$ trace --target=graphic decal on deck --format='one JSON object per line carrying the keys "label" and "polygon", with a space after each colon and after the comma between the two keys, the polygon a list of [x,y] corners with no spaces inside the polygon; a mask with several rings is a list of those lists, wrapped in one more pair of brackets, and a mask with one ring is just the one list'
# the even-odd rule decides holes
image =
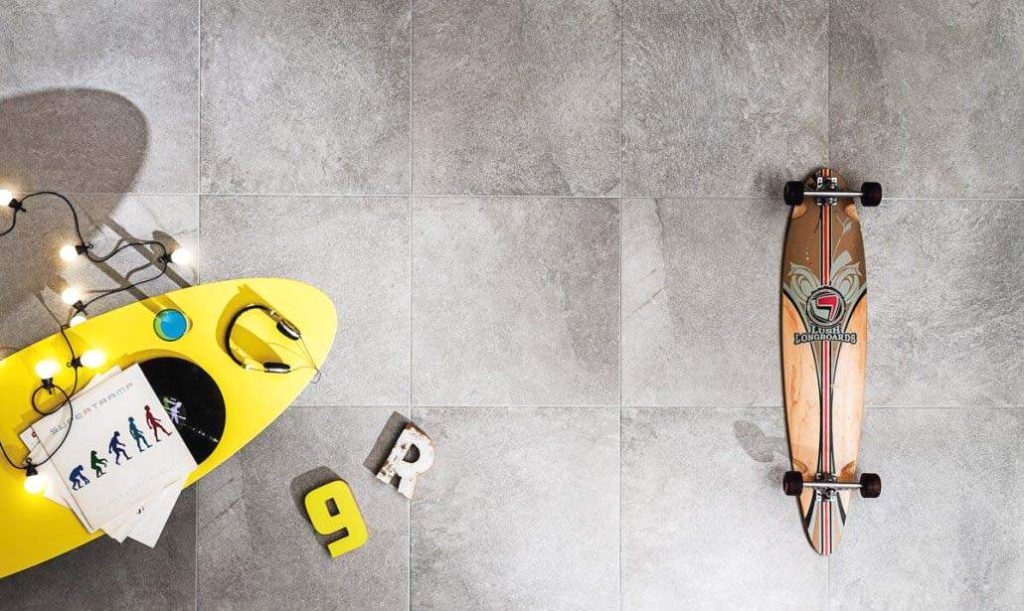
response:
{"label": "graphic decal on deck", "polygon": [[866,290],[860,262],[853,261],[849,251],[842,251],[831,262],[831,267],[834,271],[830,284],[823,284],[820,278],[806,266],[791,262],[784,290],[800,313],[806,332],[794,333],[793,344],[829,341],[857,344],[857,333],[846,332],[846,326],[857,302]]}

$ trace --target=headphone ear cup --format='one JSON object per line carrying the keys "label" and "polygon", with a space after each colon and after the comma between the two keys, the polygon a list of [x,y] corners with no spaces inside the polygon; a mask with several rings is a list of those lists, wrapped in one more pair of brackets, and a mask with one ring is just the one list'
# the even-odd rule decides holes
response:
{"label": "headphone ear cup", "polygon": [[276,327],[281,334],[293,340],[299,340],[301,336],[297,328],[285,319],[281,318],[277,323]]}
{"label": "headphone ear cup", "polygon": [[284,363],[274,362],[267,362],[263,364],[265,372],[270,373],[278,373],[285,374],[291,372],[290,366]]}

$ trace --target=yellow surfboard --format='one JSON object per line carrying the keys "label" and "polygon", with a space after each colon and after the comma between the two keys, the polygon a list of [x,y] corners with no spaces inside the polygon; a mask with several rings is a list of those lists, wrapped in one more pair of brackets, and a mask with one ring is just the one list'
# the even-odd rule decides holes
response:
{"label": "yellow surfboard", "polygon": [[[99,349],[107,356],[104,366],[96,371],[80,368],[79,389],[85,386],[94,374],[116,365],[122,368],[164,357],[177,357],[200,367],[215,381],[223,397],[225,416],[219,442],[187,480],[190,486],[237,452],[281,414],[305,388],[327,356],[337,328],[336,310],[328,297],[311,285],[287,279],[258,278],[225,281],[186,288],[119,308],[66,330],[78,356],[90,349]],[[24,490],[25,472],[0,463],[0,578],[42,563],[103,535],[100,531],[90,535],[71,511],[39,495],[32,495]],[[73,384],[73,368],[63,366],[68,360],[68,350],[60,334],[55,334],[0,361],[0,441],[15,461],[25,458],[26,449],[17,436],[40,417],[31,407],[30,398],[41,383],[34,366],[41,360],[54,359],[63,365],[52,381],[68,390]],[[249,312],[238,320],[231,343],[247,363],[284,362],[292,366],[292,373],[280,374],[242,368],[232,360],[225,349],[225,331],[235,313],[249,305],[264,305],[278,312],[300,330],[305,346],[280,334],[271,317]],[[157,315],[165,310],[178,310],[189,322],[182,338],[170,342],[158,335]],[[45,411],[55,409],[63,398],[43,392],[40,407]]]}

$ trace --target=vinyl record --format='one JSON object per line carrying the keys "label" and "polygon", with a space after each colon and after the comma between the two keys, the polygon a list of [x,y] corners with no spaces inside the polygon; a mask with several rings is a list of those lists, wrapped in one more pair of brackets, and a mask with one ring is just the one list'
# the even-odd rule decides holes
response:
{"label": "vinyl record", "polygon": [[223,397],[213,378],[199,366],[180,358],[164,357],[141,362],[140,367],[162,404],[163,410],[170,422],[174,424],[198,465],[212,453],[220,441],[224,430],[226,413]]}

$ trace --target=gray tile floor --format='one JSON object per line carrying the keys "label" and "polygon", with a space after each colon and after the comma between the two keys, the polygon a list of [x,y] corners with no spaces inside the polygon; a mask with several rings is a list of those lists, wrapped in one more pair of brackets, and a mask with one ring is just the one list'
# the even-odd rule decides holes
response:
{"label": "gray tile floor", "polygon": [[[184,496],[157,550],[100,541],[0,583],[3,608],[350,609],[1019,608],[1024,598],[1024,449],[1024,275],[1024,6],[1013,0],[582,1],[481,3],[476,0],[369,1],[146,0],[133,3],[12,0],[0,21],[0,179],[20,191],[52,187],[76,195],[96,242],[169,235],[198,249],[197,266],[148,289],[155,294],[191,282],[251,275],[284,275],[312,282],[330,294],[340,312],[339,333],[323,380],[246,449]],[[868,400],[862,464],[887,480],[881,499],[853,504],[847,535],[830,561],[813,554],[778,483],[787,463],[777,344],[777,270],[785,224],[780,184],[830,161],[853,182],[878,178],[896,199],[863,213],[872,292]],[[38,215],[27,215],[22,239],[0,241],[0,346],[20,346],[53,332],[49,312],[66,282],[112,284],[142,258],[99,269],[59,266],[48,256],[67,237]],[[370,526],[368,546],[335,561],[324,554],[291,497],[292,480],[323,465],[350,481]],[[438,459],[412,503],[376,482],[361,463],[393,410],[415,418],[438,443]]]}

